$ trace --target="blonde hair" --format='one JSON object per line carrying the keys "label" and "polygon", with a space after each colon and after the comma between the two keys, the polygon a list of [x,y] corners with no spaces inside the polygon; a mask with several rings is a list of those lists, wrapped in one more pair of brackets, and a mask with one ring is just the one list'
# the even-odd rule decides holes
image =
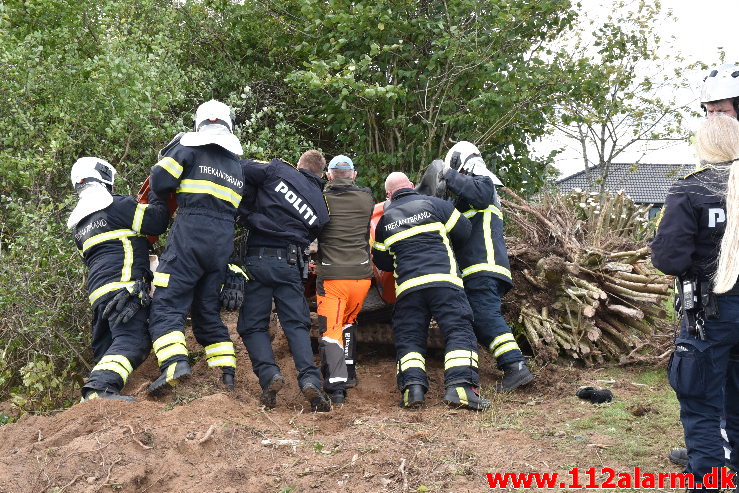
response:
{"label": "blonde hair", "polygon": [[706,164],[731,164],[727,185],[726,198],[726,227],[721,243],[717,269],[714,278],[714,292],[719,294],[729,291],[736,283],[739,276],[739,257],[736,253],[739,249],[739,161],[739,121],[732,117],[721,115],[706,120],[701,126],[696,135],[696,149],[699,159]]}

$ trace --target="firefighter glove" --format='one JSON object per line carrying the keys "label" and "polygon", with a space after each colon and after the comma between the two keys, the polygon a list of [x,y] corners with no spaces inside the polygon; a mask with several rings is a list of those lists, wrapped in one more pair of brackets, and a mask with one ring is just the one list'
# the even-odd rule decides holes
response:
{"label": "firefighter glove", "polygon": [[248,278],[247,274],[236,264],[229,264],[225,280],[221,290],[220,299],[222,308],[228,311],[238,311],[243,303],[244,297],[245,285]]}
{"label": "firefighter glove", "polygon": [[147,307],[151,302],[150,291],[148,283],[144,280],[138,280],[129,288],[121,289],[107,304],[103,312],[103,317],[108,319],[110,326],[114,327],[120,324],[124,324],[131,320],[141,307]]}

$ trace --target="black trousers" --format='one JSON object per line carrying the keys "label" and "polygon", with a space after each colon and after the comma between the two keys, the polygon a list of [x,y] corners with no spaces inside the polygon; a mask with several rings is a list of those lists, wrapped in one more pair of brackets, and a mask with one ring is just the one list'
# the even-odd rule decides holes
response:
{"label": "black trousers", "polygon": [[429,323],[432,317],[436,319],[445,342],[445,386],[460,384],[479,385],[479,378],[477,358],[477,342],[472,326],[472,311],[463,290],[446,287],[429,287],[404,294],[396,303],[393,315],[393,335],[396,348],[397,362],[397,384],[400,391],[412,384],[420,384],[428,389],[428,378],[426,373],[425,364]]}

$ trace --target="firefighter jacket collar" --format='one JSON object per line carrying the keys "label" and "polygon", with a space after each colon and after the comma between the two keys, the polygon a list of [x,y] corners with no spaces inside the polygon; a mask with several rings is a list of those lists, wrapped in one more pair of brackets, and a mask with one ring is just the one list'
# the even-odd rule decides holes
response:
{"label": "firefighter jacket collar", "polygon": [[110,205],[113,201],[113,197],[107,189],[102,183],[90,182],[80,193],[78,202],[67,221],[67,225],[70,230],[74,229],[81,220],[93,213],[104,209]]}
{"label": "firefighter jacket collar", "polygon": [[401,198],[410,195],[414,195],[412,194],[418,195],[418,192],[411,188],[403,188],[398,190],[397,190],[393,193],[391,197],[391,201],[394,201]]}
{"label": "firefighter jacket collar", "polygon": [[211,144],[215,144],[234,154],[239,155],[243,155],[243,150],[238,138],[229,131],[225,126],[216,124],[203,126],[198,132],[188,132],[181,136],[180,144],[187,147],[197,147]]}

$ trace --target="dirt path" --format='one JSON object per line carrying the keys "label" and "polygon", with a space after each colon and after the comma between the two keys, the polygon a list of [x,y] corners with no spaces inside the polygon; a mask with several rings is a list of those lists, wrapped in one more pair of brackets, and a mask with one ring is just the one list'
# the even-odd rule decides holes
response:
{"label": "dirt path", "polygon": [[[441,403],[443,374],[438,357],[432,364],[428,407],[414,412],[400,410],[395,382],[395,363],[392,353],[363,346],[358,368],[359,386],[351,390],[346,404],[326,414],[311,413],[304,408],[284,339],[275,338],[276,354],[289,384],[278,396],[278,408],[266,413],[258,404],[259,388],[242,344],[237,344],[238,370],[237,390],[228,394],[219,387],[217,371],[209,372],[202,357],[194,365],[194,377],[169,396],[156,400],[146,398],[144,388],[159,373],[151,359],[133,374],[125,391],[140,398],[136,403],[96,401],[80,404],[54,416],[27,416],[15,423],[0,426],[0,493],[61,492],[263,492],[412,492],[419,491],[462,492],[489,491],[485,472],[565,472],[574,467],[610,467],[627,470],[636,465],[651,471],[679,471],[665,460],[668,447],[680,445],[681,433],[674,401],[658,371],[610,369],[581,370],[550,366],[538,369],[539,378],[529,389],[512,395],[492,395],[491,387],[500,377],[489,356],[482,357],[483,392],[494,399],[494,409],[481,414],[449,409]],[[579,385],[609,386],[617,397],[613,404],[595,406],[573,397]]]}

